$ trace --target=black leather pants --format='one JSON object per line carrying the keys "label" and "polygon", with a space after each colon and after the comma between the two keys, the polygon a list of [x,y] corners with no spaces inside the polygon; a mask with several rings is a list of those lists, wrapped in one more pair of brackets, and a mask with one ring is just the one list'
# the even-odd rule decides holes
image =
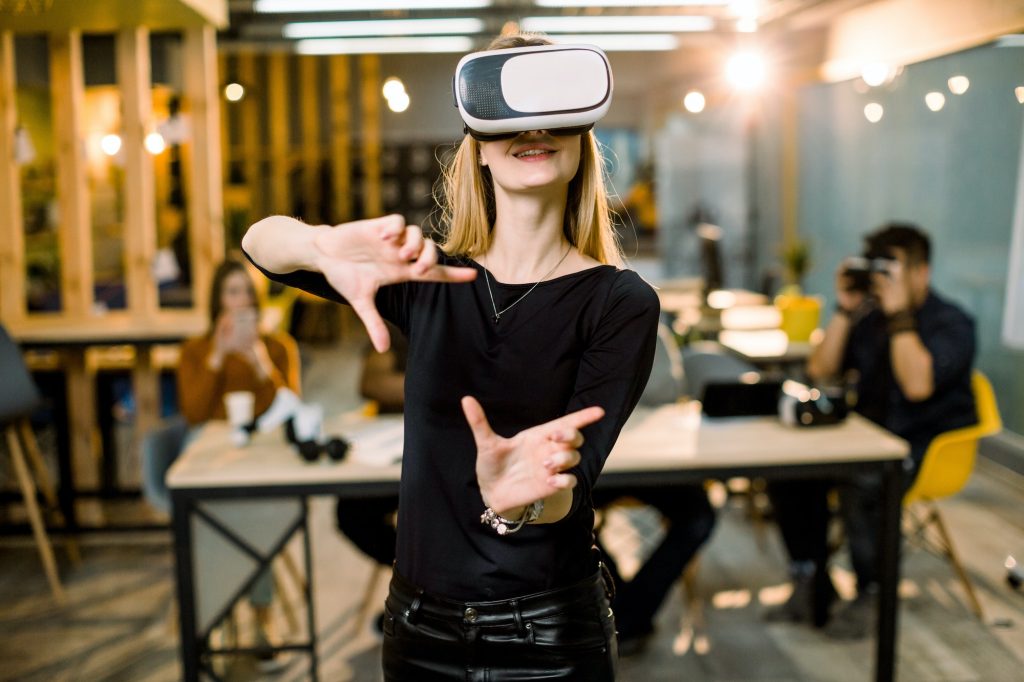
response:
{"label": "black leather pants", "polygon": [[434,680],[497,681],[528,680],[578,680],[582,682],[601,682],[614,680],[617,654],[614,620],[601,571],[572,586],[508,600],[485,602],[459,602],[428,595],[394,573],[385,605],[383,653],[384,678],[389,682],[402,681],[428,682]]}

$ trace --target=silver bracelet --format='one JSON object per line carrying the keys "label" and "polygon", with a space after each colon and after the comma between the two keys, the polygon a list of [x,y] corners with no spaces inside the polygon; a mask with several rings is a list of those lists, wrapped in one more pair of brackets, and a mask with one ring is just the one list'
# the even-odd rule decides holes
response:
{"label": "silver bracelet", "polygon": [[523,526],[536,520],[542,515],[544,508],[544,502],[541,498],[526,507],[521,518],[513,521],[500,516],[490,506],[485,509],[480,518],[480,522],[489,526],[498,534],[502,536],[518,532]]}

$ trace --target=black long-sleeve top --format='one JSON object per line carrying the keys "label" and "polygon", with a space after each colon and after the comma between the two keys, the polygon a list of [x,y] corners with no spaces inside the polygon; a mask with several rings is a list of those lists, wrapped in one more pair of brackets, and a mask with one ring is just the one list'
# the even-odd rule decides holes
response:
{"label": "black long-sleeve top", "polygon": [[[469,266],[479,270],[475,282],[454,284],[413,282],[383,287],[375,298],[380,315],[403,330],[410,343],[405,386],[405,436],[399,507],[396,571],[429,593],[463,601],[504,599],[571,584],[592,574],[596,567],[592,555],[594,515],[590,499],[591,489],[623,425],[636,404],[650,375],[660,306],[655,292],[634,272],[605,264],[543,282],[496,321],[481,266],[472,260],[439,254],[440,264]],[[581,463],[571,471],[578,477],[570,513],[558,523],[528,525],[514,535],[500,536],[479,520],[484,507],[475,473],[476,447],[459,402],[467,394],[479,400],[494,431],[504,437],[595,404],[607,413],[600,421],[582,429]],[[345,302],[321,274],[302,271],[279,275],[262,270],[270,278],[332,300]],[[532,285],[506,285],[490,280],[496,306],[500,311],[524,294]]]}

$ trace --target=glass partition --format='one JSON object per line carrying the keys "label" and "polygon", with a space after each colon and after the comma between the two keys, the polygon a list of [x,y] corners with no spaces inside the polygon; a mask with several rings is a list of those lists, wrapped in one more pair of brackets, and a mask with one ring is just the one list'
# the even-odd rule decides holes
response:
{"label": "glass partition", "polygon": [[15,155],[19,167],[25,237],[25,267],[27,310],[32,313],[61,311],[61,268],[57,200],[56,161],[50,82],[48,41],[45,36],[20,35],[15,38],[16,96],[18,121],[16,130]]}
{"label": "glass partition", "polygon": [[117,79],[115,39],[113,35],[83,35],[82,50],[85,89],[83,103],[82,131],[85,137],[86,166],[92,234],[94,285],[94,308],[97,312],[126,308],[124,237],[124,156],[122,126],[122,98]]}
{"label": "glass partition", "polygon": [[191,151],[192,129],[183,98],[183,70],[182,35],[178,33],[155,33],[150,36],[154,128],[147,135],[147,149],[153,157],[154,167],[157,228],[157,250],[155,272],[158,281],[160,306],[166,308],[191,307],[193,299],[192,290],[190,238],[189,233],[188,158]]}

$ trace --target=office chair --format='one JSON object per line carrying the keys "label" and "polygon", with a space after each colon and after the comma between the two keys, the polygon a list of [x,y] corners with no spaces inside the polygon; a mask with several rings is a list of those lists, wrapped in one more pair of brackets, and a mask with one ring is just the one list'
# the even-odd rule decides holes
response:
{"label": "office chair", "polygon": [[[903,504],[907,512],[908,538],[947,558],[963,585],[977,619],[984,621],[983,611],[972,584],[960,560],[937,504],[938,500],[956,494],[965,486],[974,468],[979,439],[997,433],[1003,427],[992,387],[985,375],[976,370],[972,377],[972,389],[975,398],[978,421],[975,425],[942,433],[933,440],[925,454],[919,473],[913,485],[904,496]],[[935,529],[932,535],[928,534],[929,529]]]}
{"label": "office chair", "polygon": [[[32,379],[19,349],[4,328],[0,325],[0,375],[4,382],[4,390],[0,392],[0,422],[25,504],[30,524],[52,594],[60,605],[67,601],[59,576],[53,552],[37,499],[37,484],[47,502],[56,509],[57,501],[30,422],[29,417],[41,403],[41,397]],[[69,538],[68,550],[73,562],[77,560],[77,547]]]}

